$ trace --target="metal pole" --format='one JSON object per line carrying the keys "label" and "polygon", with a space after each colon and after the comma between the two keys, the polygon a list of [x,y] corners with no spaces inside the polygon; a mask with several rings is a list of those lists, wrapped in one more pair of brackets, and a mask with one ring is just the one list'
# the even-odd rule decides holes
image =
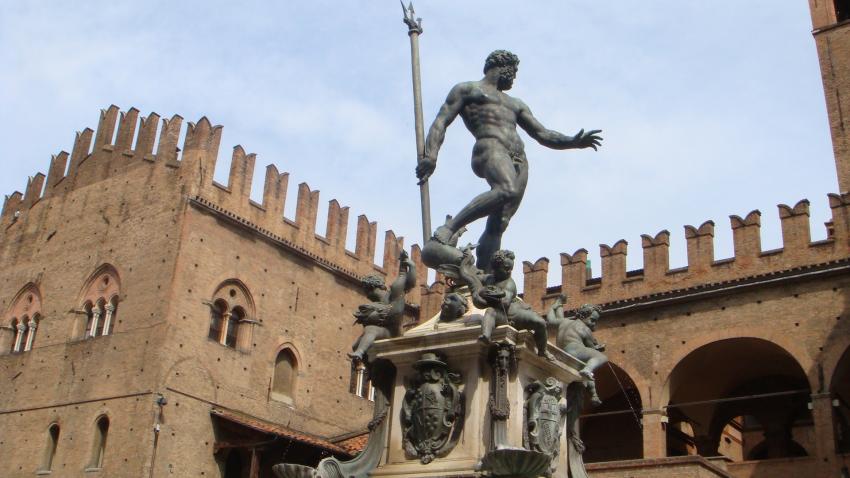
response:
{"label": "metal pole", "polygon": [[[408,33],[410,40],[413,90],[414,96],[414,106],[417,161],[424,156],[424,133],[421,92],[419,49],[418,37],[423,31],[421,25],[421,18],[414,18],[415,13],[412,2],[406,8],[402,2],[404,17],[404,22],[409,28]],[[420,192],[423,238],[423,246],[431,237],[430,200],[429,187],[427,179],[420,184]]]}
{"label": "metal pole", "polygon": [[[807,389],[794,390],[750,395],[715,399],[681,403],[664,406],[658,409],[641,409],[640,412],[657,411],[664,409],[681,408],[691,406],[713,404],[755,399],[804,394],[811,392]],[[605,416],[623,414],[634,413],[634,408],[614,411],[593,413],[582,415],[581,418],[588,418]]]}

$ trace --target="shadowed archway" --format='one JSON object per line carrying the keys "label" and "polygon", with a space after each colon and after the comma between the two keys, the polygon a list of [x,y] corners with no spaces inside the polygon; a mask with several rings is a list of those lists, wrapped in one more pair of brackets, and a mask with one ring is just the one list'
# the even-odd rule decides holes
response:
{"label": "shadowed archway", "polygon": [[603,403],[594,409],[587,398],[584,407],[585,412],[581,419],[581,436],[586,446],[584,461],[588,463],[643,458],[643,437],[640,423],[642,404],[640,394],[632,378],[618,366],[609,362],[595,372],[597,391]]}
{"label": "shadowed archway", "polygon": [[805,456],[812,447],[812,419],[808,404],[811,392],[807,376],[796,360],[783,348],[767,340],[756,338],[736,338],[717,341],[700,347],[689,354],[676,365],[668,380],[670,400],[667,409],[669,424],[667,428],[668,454],[675,455],[698,453],[703,456],[716,456],[722,454],[735,461]]}
{"label": "shadowed archway", "polygon": [[847,348],[842,355],[835,369],[831,382],[831,392],[833,399],[833,421],[835,429],[836,452],[844,454],[850,453],[850,348]]}

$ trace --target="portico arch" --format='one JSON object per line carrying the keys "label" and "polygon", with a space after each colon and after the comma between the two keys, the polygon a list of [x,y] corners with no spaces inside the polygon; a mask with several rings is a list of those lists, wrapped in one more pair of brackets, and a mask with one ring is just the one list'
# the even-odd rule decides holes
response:
{"label": "portico arch", "polygon": [[739,337],[714,341],[696,348],[675,365],[665,385],[669,398],[666,407],[669,422],[667,436],[669,454],[678,454],[689,445],[676,431],[681,429],[680,423],[687,423],[692,430],[692,444],[701,456],[717,456],[720,452],[720,442],[723,437],[729,438],[728,446],[736,439],[740,440],[740,450],[735,451],[724,445],[731,459],[757,459],[799,456],[807,454],[814,444],[806,442],[812,424],[812,418],[807,406],[811,392],[808,376],[798,362],[787,350],[768,340],[750,337]]}
{"label": "portico arch", "polygon": [[832,398],[832,402],[833,420],[835,432],[835,445],[837,453],[850,453],[850,346],[844,352],[838,362],[832,375],[830,383],[830,390]]}
{"label": "portico arch", "polygon": [[583,458],[587,463],[597,462],[643,458],[643,436],[640,423],[642,416],[642,400],[640,391],[634,380],[619,366],[609,362],[595,372],[596,387],[603,404],[594,408],[587,399],[581,421],[581,437],[587,447]]}

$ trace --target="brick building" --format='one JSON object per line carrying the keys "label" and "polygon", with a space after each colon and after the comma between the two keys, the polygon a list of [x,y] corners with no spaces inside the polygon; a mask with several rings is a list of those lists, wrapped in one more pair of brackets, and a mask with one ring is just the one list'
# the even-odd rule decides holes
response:
{"label": "brick building", "polygon": [[224,470],[259,468],[266,470],[283,455],[310,463],[327,454],[346,456],[351,452],[338,442],[365,429],[373,408],[362,376],[352,372],[345,354],[356,336],[350,314],[362,300],[360,276],[397,270],[398,239],[387,232],[383,267],[373,265],[377,225],[361,215],[353,252],[345,249],[348,209],[331,200],[326,234],[314,234],[320,193],[299,184],[296,216],[293,222],[282,217],[289,176],[268,167],[262,205],[249,200],[249,189],[255,157],[234,147],[229,184],[223,186],[212,181],[221,129],[204,119],[188,126],[181,154],[176,144],[182,121],[178,115],[162,122],[154,113],[140,121],[136,109],[121,113],[114,106],[102,112],[96,133],[87,129],[78,134],[71,155],[63,152],[53,156],[48,174],[31,177],[25,193],[8,195],[0,220],[3,275],[0,292],[3,309],[0,367],[5,385],[0,394],[0,476],[29,476],[51,470],[59,476],[192,476],[221,476]]}
{"label": "brick building", "polygon": [[[8,195],[0,217],[0,354],[0,476],[266,477],[271,464],[282,460],[312,464],[325,455],[347,456],[355,451],[372,412],[367,380],[344,356],[357,333],[347,317],[362,300],[358,278],[370,273],[393,275],[401,240],[388,230],[381,267],[373,264],[377,225],[359,216],[353,252],[345,243],[349,211],[333,199],[328,206],[327,231],[315,234],[320,194],[299,184],[295,219],[282,217],[289,175],[268,167],[261,204],[249,199],[255,156],[234,147],[228,185],[212,180],[222,130],[204,118],[185,127],[185,141],[179,145],[182,117],[162,118],[112,106],[102,112],[96,131],[79,132],[71,152],[54,155],[47,173],[31,177],[24,192]],[[599,372],[599,389],[605,404],[583,418],[593,476],[657,476],[657,465],[703,468],[723,477],[838,476],[850,447],[850,153],[845,115],[850,109],[850,4],[845,0],[810,0],[835,152],[839,191],[827,197],[832,211],[827,240],[811,242],[808,200],[778,207],[784,247],[763,251],[759,239],[760,211],[732,217],[735,257],[719,260],[713,253],[714,222],[685,227],[689,264],[670,270],[668,231],[642,237],[644,268],[626,271],[627,242],[601,246],[602,277],[589,277],[586,250],[561,255],[561,284],[547,284],[548,258],[524,263],[525,299],[542,313],[558,294],[567,293],[571,307],[587,302],[602,304],[606,311],[598,335],[607,344],[612,366]],[[438,309],[444,286],[439,282],[411,293],[409,316],[431,317]]]}
{"label": "brick building", "polygon": [[669,268],[669,231],[642,236],[643,269],[626,271],[627,242],[600,246],[601,277],[588,277],[588,251],[583,249],[560,256],[561,284],[547,285],[548,259],[525,263],[525,299],[541,311],[560,293],[567,294],[572,307],[586,302],[602,304],[606,311],[598,333],[613,364],[598,376],[605,403],[584,418],[585,441],[589,442],[586,458],[593,476],[653,476],[652,465],[685,463],[690,455],[695,468],[703,466],[695,456],[723,457],[711,463],[733,477],[839,476],[850,451],[850,301],[848,294],[850,257],[850,142],[847,114],[850,109],[850,1],[810,0],[815,40],[819,56],[836,161],[839,193],[827,195],[833,218],[826,224],[827,240],[811,241],[808,201],[804,199],[791,206],[779,204],[783,247],[763,251],[759,235],[761,211],[730,217],[734,247],[732,258],[715,258],[713,250],[714,222],[683,227],[687,243],[687,267]]}

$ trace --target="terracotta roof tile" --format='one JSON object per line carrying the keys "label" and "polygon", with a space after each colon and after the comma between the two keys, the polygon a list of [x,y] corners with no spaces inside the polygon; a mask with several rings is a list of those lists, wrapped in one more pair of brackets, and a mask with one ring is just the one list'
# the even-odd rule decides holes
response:
{"label": "terracotta roof tile", "polygon": [[336,442],[336,445],[346,450],[350,455],[355,455],[361,452],[366,446],[368,441],[369,435],[368,431],[362,434],[340,441]]}
{"label": "terracotta roof tile", "polygon": [[232,410],[217,408],[212,408],[210,413],[214,415],[233,422],[261,432],[275,435],[293,440],[327,450],[332,453],[348,456],[352,455],[351,451],[345,447],[334,444],[324,439],[293,430],[280,425],[274,424],[258,418]]}

